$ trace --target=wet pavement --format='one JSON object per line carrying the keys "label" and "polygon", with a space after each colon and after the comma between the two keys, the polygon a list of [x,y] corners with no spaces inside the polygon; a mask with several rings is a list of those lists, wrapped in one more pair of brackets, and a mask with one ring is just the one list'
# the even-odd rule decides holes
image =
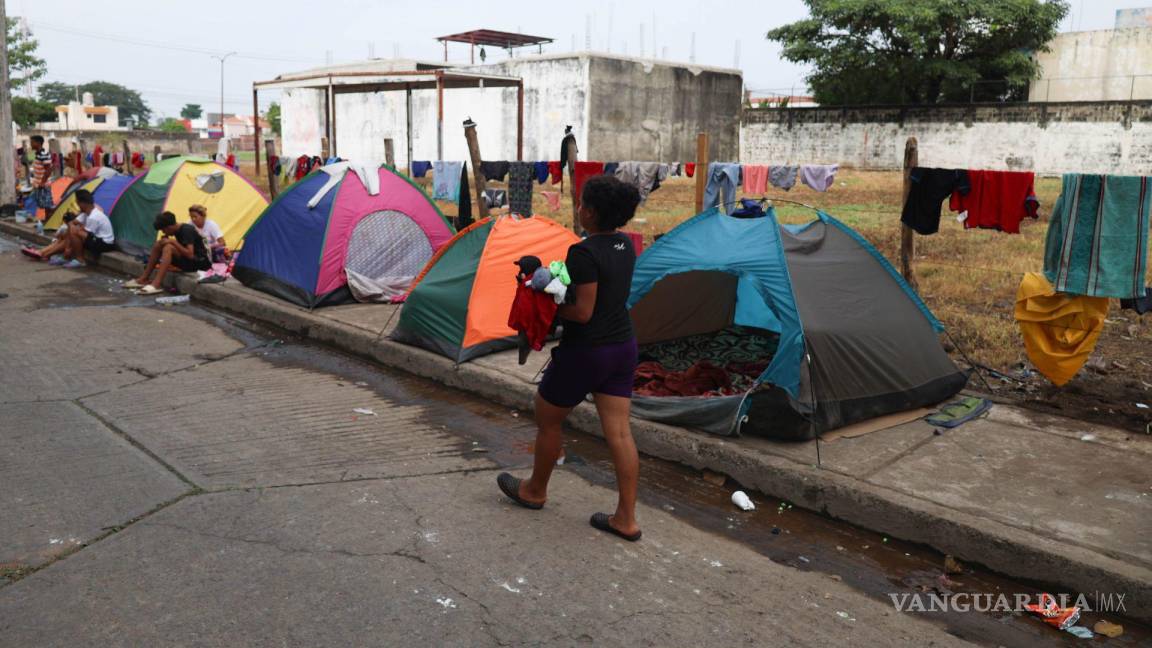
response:
{"label": "wet pavement", "polygon": [[[751,640],[825,644],[835,636],[916,646],[954,636],[986,645],[1022,646],[1079,642],[1024,615],[969,612],[897,615],[888,599],[891,593],[1034,593],[1046,588],[973,570],[941,579],[944,557],[926,548],[880,536],[750,492],[758,510],[741,513],[728,500],[737,483],[709,483],[698,471],[644,457],[641,493],[648,535],[639,554],[577,526],[577,534],[525,516],[493,493],[495,469],[528,467],[534,430],[530,416],[194,305],[163,307],[121,291],[114,276],[14,265],[11,249],[0,248],[0,290],[15,297],[0,303],[0,358],[20,371],[5,371],[0,419],[22,425],[5,427],[3,467],[29,466],[27,475],[0,470],[9,486],[22,481],[21,501],[0,500],[7,510],[23,512],[0,528],[0,559],[0,637],[33,638],[50,621],[59,633],[43,643],[104,639],[126,643],[188,639],[199,632],[209,645],[259,634],[241,622],[235,634],[207,631],[195,614],[157,625],[171,635],[132,634],[131,626],[151,614],[169,615],[186,604],[198,614],[220,614],[224,604],[201,611],[191,599],[227,586],[220,599],[238,607],[278,592],[297,602],[283,607],[265,601],[255,616],[264,622],[287,624],[326,594],[367,615],[381,613],[355,602],[365,591],[387,598],[410,586],[422,606],[396,599],[378,619],[341,615],[341,624],[366,624],[364,636],[390,636],[376,626],[425,620],[422,638],[449,644],[477,641],[465,628],[482,627],[493,643],[518,643],[505,627],[515,618],[489,597],[492,583],[472,582],[469,569],[444,567],[474,542],[494,553],[470,560],[504,565],[501,543],[573,541],[576,556],[591,542],[632,579],[634,597],[653,606],[621,614],[615,622],[634,622],[632,643],[659,643],[659,637],[690,641],[693,597],[711,591],[708,619],[723,632],[696,636],[694,642],[719,645]],[[593,436],[572,434],[556,490],[583,502],[576,512],[562,496],[551,506],[562,520],[587,516],[588,494],[608,507],[613,477],[605,445]],[[528,591],[537,579],[551,583],[555,609],[620,583],[585,582],[584,570],[595,566],[552,555],[530,580],[512,573],[495,585],[509,595]],[[557,633],[535,637],[538,642],[622,639],[609,630],[616,609],[586,602],[569,612],[596,620],[585,634],[556,618]],[[406,563],[392,584],[360,575],[360,564],[333,568],[334,580],[311,557],[322,550],[353,562],[370,556]],[[382,538],[368,538],[347,517],[360,515],[354,505],[372,505],[384,519]],[[332,643],[338,635],[280,630],[267,634],[286,643]],[[1149,629],[1117,617],[1126,631],[1113,645],[1148,645]],[[723,576],[675,561],[692,553],[708,565],[725,562]],[[528,537],[489,535],[505,524],[523,525]],[[429,621],[429,607],[438,614],[468,613],[461,622]],[[90,615],[113,615],[107,626],[93,635]],[[77,494],[88,487],[106,507],[88,506]],[[47,538],[27,526],[77,529]],[[254,563],[235,555],[248,546],[264,551]],[[245,590],[237,574],[262,583],[270,588]],[[927,621],[935,631],[903,625],[909,616]],[[157,552],[170,553],[184,588]],[[68,352],[54,358],[48,350],[57,339]],[[77,462],[60,477],[50,473],[70,459]],[[668,621],[666,603],[689,623]],[[699,587],[661,589],[687,578]],[[287,570],[286,580],[267,576],[266,570]],[[437,482],[453,495],[440,501]]]}

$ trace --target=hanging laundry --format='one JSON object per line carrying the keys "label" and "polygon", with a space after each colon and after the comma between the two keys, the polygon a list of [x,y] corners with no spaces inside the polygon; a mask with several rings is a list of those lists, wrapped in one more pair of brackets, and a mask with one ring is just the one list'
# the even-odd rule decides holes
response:
{"label": "hanging laundry", "polygon": [[379,174],[376,167],[361,163],[341,162],[324,166],[319,169],[330,176],[324,185],[320,187],[307,203],[309,209],[313,208],[336,186],[345,178],[345,174],[350,171],[356,174],[369,195],[374,196],[380,194]]}
{"label": "hanging laundry", "polygon": [[604,175],[615,175],[620,163],[616,162],[609,162],[604,164]]}
{"label": "hanging laundry", "polygon": [[455,201],[459,199],[459,189],[462,176],[463,163],[458,161],[433,161],[433,199]]}
{"label": "hanging laundry", "polygon": [[659,163],[629,161],[620,163],[615,171],[615,177],[625,183],[633,186],[639,191],[641,203],[645,202],[649,194],[659,187],[660,182],[668,178],[668,165]]}
{"label": "hanging laundry", "polygon": [[239,169],[236,161],[236,156],[233,154],[229,154],[226,158],[225,162],[225,166],[235,171]]}
{"label": "hanging laundry", "polygon": [[550,210],[553,211],[559,210],[560,206],[561,196],[560,192],[542,191],[541,194],[545,200]]}
{"label": "hanging laundry", "polygon": [[575,198],[578,203],[581,198],[584,182],[589,178],[594,176],[603,174],[604,163],[593,161],[577,161],[575,164],[573,183],[574,181]]}
{"label": "hanging laundry", "polygon": [[819,192],[826,192],[834,183],[835,176],[838,170],[838,165],[835,164],[831,165],[801,165],[799,173],[802,183]]}
{"label": "hanging laundry", "polygon": [[575,146],[575,135],[570,132],[570,128],[566,128],[565,134],[562,140],[560,154],[559,164],[561,168],[567,167],[568,157],[568,144],[570,140]]}
{"label": "hanging laundry", "polygon": [[696,165],[693,161],[684,163],[684,168],[686,176],[690,178],[694,176],[694,173]]}
{"label": "hanging laundry", "polygon": [[707,180],[704,196],[704,208],[720,207],[725,213],[730,209],[725,206],[734,202],[736,189],[739,183],[740,165],[733,163],[718,163],[714,162],[709,164]]}
{"label": "hanging laundry", "polygon": [[536,181],[540,184],[544,184],[548,179],[550,174],[549,169],[549,163],[545,161],[533,162],[535,177]]}
{"label": "hanging laundry", "polygon": [[[473,223],[471,189],[468,179],[468,167],[466,162],[460,163],[461,167],[457,188],[458,193],[457,206],[457,214],[455,226],[458,231],[467,227]],[[482,196],[478,195],[476,199],[483,200]]]}
{"label": "hanging laundry", "polygon": [[680,162],[674,162],[669,164],[669,176],[680,177],[682,174],[682,166]]}
{"label": "hanging laundry", "polygon": [[429,161],[411,161],[410,168],[411,177],[416,178],[424,178],[427,172],[432,167],[432,163]]}
{"label": "hanging laundry", "polygon": [[533,181],[535,172],[533,164],[528,162],[513,162],[510,167],[509,174],[508,189],[510,213],[529,217],[533,214],[532,205],[532,197]]}
{"label": "hanging laundry", "polygon": [[306,155],[300,155],[296,161],[296,167],[294,179],[299,180],[306,176],[308,174],[311,164],[311,158]]}
{"label": "hanging laundry", "polygon": [[131,154],[131,164],[133,167],[138,169],[143,167],[145,162],[143,153],[136,152]]}
{"label": "hanging laundry", "polygon": [[504,182],[510,168],[510,163],[506,161],[483,161],[481,164],[481,170],[487,180],[500,182]]}
{"label": "hanging laundry", "polygon": [[507,204],[508,192],[502,189],[486,189],[484,192],[484,197],[485,203],[489,209],[499,208],[504,206]]}
{"label": "hanging laundry", "polygon": [[763,194],[767,191],[768,177],[768,167],[763,165],[743,165],[743,173],[745,194]]}
{"label": "hanging laundry", "polygon": [[103,150],[101,146],[98,145],[94,147],[92,152],[90,161],[92,165],[98,167],[103,165]]}
{"label": "hanging laundry", "polygon": [[1102,331],[1108,307],[1108,299],[1057,293],[1047,279],[1039,273],[1026,273],[1020,285],[1016,296],[1015,317],[1019,325],[1028,357],[1040,372],[1056,385],[1064,385],[1079,371],[1093,350]]}
{"label": "hanging laundry", "polygon": [[559,161],[550,161],[546,164],[548,165],[549,174],[551,178],[551,184],[561,183],[563,176],[563,167]]}
{"label": "hanging laundry", "polygon": [[968,170],[968,192],[955,191],[950,201],[950,210],[958,212],[968,212],[963,224],[966,229],[979,228],[1002,230],[1007,233],[1019,233],[1021,221],[1026,217],[1037,218],[1038,201],[1034,191],[1034,173],[978,170]]}
{"label": "hanging laundry", "polygon": [[1152,288],[1145,288],[1145,297],[1130,299],[1121,299],[1120,304],[1121,309],[1128,310],[1132,310],[1141,315],[1152,311]]}
{"label": "hanging laundry", "polygon": [[902,210],[901,221],[921,235],[930,235],[938,232],[943,200],[957,193],[963,195],[969,192],[968,171],[960,169],[947,169],[916,167],[909,171],[910,189]]}
{"label": "hanging laundry", "polygon": [[621,233],[628,237],[632,243],[635,255],[638,257],[643,251],[644,247],[643,236],[641,233],[635,232],[622,231]]}
{"label": "hanging laundry", "polygon": [[1149,177],[1064,174],[1062,191],[1050,217],[1045,250],[1044,274],[1059,292],[1099,297],[1138,298],[1145,296],[1145,277],[1147,265],[1149,218],[1152,197]]}

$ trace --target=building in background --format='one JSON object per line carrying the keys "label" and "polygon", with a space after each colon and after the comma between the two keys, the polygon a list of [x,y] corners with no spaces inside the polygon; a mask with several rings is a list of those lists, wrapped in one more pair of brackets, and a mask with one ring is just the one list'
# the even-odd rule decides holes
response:
{"label": "building in background", "polygon": [[1152,99],[1152,8],[1117,10],[1114,29],[1061,33],[1049,43],[1049,51],[1038,53],[1036,57],[1041,69],[1041,77],[1031,83],[1028,100],[1035,102],[1137,100]]}
{"label": "building in background", "polygon": [[66,105],[56,106],[57,120],[53,122],[43,122],[36,125],[36,129],[46,131],[123,131],[129,128],[119,126],[118,106],[94,106],[93,95],[89,92],[84,92],[80,101],[73,101]]}
{"label": "building in background", "polygon": [[[329,74],[362,77],[395,75],[401,81],[404,76],[446,70],[519,79],[523,82],[523,155],[525,160],[558,160],[565,127],[572,126],[582,160],[640,160],[669,162],[695,159],[697,133],[710,134],[712,160],[735,160],[739,154],[739,125],[744,81],[739,70],[590,52],[517,56],[494,63],[477,65],[392,59],[377,59],[280,75],[275,81],[258,84],[262,92],[280,90],[283,156],[319,155],[327,123],[334,123],[336,156],[367,161],[384,159],[384,139],[393,139],[397,165],[408,165],[408,93],[404,91],[351,91],[337,86],[329,115],[328,90],[318,87]],[[462,127],[465,118],[476,122],[482,156],[490,160],[516,160],[518,87],[449,87],[444,91],[443,116],[444,159],[465,161],[469,157]],[[413,89],[411,95],[412,158],[418,161],[437,158],[437,124],[441,109],[435,89]]]}

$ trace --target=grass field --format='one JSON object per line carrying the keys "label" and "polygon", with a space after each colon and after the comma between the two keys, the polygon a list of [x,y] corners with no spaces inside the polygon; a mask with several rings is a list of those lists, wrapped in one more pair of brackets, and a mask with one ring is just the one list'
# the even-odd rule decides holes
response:
{"label": "grass field", "polygon": [[[1030,368],[1013,315],[1016,290],[1025,271],[1041,271],[1048,215],[1060,192],[1060,178],[1039,178],[1035,187],[1040,203],[1040,219],[1023,223],[1019,236],[984,230],[965,230],[946,209],[938,235],[916,237],[915,269],[921,296],[948,328],[952,338],[944,341],[961,366],[967,366],[961,352],[977,364],[991,368],[1007,377],[983,372],[994,393],[1043,409],[1107,422],[1144,433],[1152,422],[1152,410],[1136,407],[1136,403],[1152,404],[1152,329],[1149,317],[1120,310],[1115,299],[1094,359],[1071,383],[1058,389],[1041,377],[1028,372]],[[855,228],[894,263],[898,261],[902,175],[898,172],[870,172],[842,169],[833,188],[821,194],[799,184],[789,192],[772,191],[775,195],[819,208]],[[693,215],[694,179],[674,178],[665,183],[642,205],[629,229],[643,233],[648,243]],[[571,201],[563,195],[559,210],[550,210],[540,191],[559,191],[559,185],[538,186],[533,202],[537,213],[571,224]],[[812,210],[784,203],[776,203],[777,217],[784,223],[806,222],[815,216]],[[457,213],[453,204],[439,204],[447,216]],[[984,383],[974,375],[971,385],[984,391]],[[251,178],[251,162],[242,162],[242,168]]]}

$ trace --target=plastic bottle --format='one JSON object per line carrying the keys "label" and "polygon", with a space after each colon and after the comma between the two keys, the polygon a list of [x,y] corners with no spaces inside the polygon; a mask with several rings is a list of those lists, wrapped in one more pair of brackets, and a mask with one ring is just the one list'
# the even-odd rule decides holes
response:
{"label": "plastic bottle", "polygon": [[44,235],[44,226],[42,221],[36,218],[35,225],[35,230],[38,235]]}
{"label": "plastic bottle", "polygon": [[169,305],[184,304],[189,302],[190,298],[188,295],[178,295],[174,296],[168,296],[160,297],[155,300],[156,304]]}

